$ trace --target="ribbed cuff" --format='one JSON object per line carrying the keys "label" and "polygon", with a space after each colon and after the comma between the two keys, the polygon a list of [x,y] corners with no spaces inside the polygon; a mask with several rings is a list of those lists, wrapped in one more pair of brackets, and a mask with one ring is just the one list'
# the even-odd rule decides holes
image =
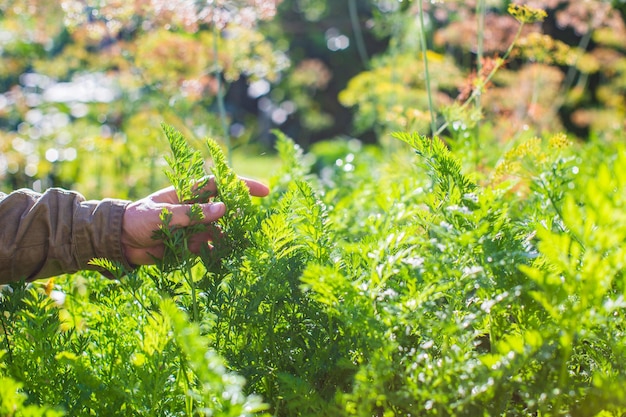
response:
{"label": "ribbed cuff", "polygon": [[74,238],[73,242],[76,259],[80,269],[97,270],[106,274],[102,269],[88,263],[95,258],[104,258],[114,262],[119,262],[128,271],[134,268],[125,257],[121,241],[123,217],[126,207],[131,201],[111,199],[105,199],[101,201],[89,201],[81,202],[75,213],[74,224]]}

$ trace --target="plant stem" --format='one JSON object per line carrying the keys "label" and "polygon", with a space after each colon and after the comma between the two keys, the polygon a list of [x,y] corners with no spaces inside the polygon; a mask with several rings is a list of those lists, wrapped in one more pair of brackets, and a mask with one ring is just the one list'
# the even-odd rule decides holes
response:
{"label": "plant stem", "polygon": [[[520,23],[518,30],[512,42],[507,50],[501,59],[499,64],[495,65],[492,70],[481,84],[482,84],[473,90],[468,100],[463,103],[460,107],[460,109],[464,109],[472,102],[473,102],[480,93],[483,86],[488,84],[488,83],[504,63],[512,51],[520,36],[525,23]],[[446,122],[436,131],[435,135],[438,135],[445,130],[448,126],[450,122]]]}
{"label": "plant stem", "polygon": [[555,413],[560,415],[560,411],[562,400],[562,396],[561,392],[563,392],[567,389],[568,385],[568,362],[571,357],[573,348],[572,347],[572,343],[574,343],[574,333],[570,329],[567,333],[567,337],[564,345],[561,339],[561,349],[563,349],[562,361],[559,375],[558,386],[559,390],[561,390],[556,399],[556,404],[554,408]]}
{"label": "plant stem", "polygon": [[[566,76],[556,100],[555,101],[552,110],[555,112],[562,107],[566,100],[567,94],[574,84],[574,81],[576,77],[577,70],[576,65],[580,57],[578,57],[576,61],[569,66]],[[590,28],[588,32],[583,36],[579,43],[577,47],[584,53],[587,49],[589,45],[593,32],[594,31]]]}
{"label": "plant stem", "polygon": [[187,416],[193,416],[194,400],[192,394],[192,388],[191,383],[187,374],[186,361],[186,355],[182,351],[179,345],[177,349],[179,355],[180,365],[179,372],[182,374],[187,388],[185,398],[185,404],[186,412]]}
{"label": "plant stem", "polygon": [[7,351],[10,363],[13,363],[13,354],[9,338],[9,336],[6,325],[5,321],[5,317],[4,314],[1,314],[0,317],[4,333],[6,343],[7,347]]}
{"label": "plant stem", "polygon": [[360,24],[358,17],[356,0],[349,0],[348,4],[350,17],[358,52],[361,60],[364,67],[367,66],[369,59],[364,40]]}
{"label": "plant stem", "polygon": [[186,238],[182,241],[184,241],[184,252],[187,258],[185,261],[185,277],[191,289],[191,294],[193,321],[198,323],[199,319],[197,297],[197,293],[192,271],[191,262],[188,255],[190,252],[188,248],[188,239]]}
{"label": "plant stem", "polygon": [[428,64],[427,49],[425,27],[424,15],[423,8],[423,0],[418,1],[420,24],[420,38],[422,53],[423,60],[424,64],[425,82],[428,98],[428,102],[431,121],[431,132],[435,137],[436,125],[436,120],[434,107],[432,98],[431,83]]}
{"label": "plant stem", "polygon": [[[484,39],[485,17],[486,11],[485,4],[485,0],[479,0],[477,7],[478,22],[477,33],[477,68],[479,75],[482,69],[482,64],[484,52]],[[480,94],[477,99],[477,105],[480,106]]]}
{"label": "plant stem", "polygon": [[131,285],[127,285],[128,289],[127,289],[143,310],[153,319],[155,318],[151,311],[149,310],[143,301],[137,294],[135,290],[133,289]]}
{"label": "plant stem", "polygon": [[[557,198],[552,192],[548,185],[543,178],[539,178],[537,182],[540,186],[542,190],[548,198],[550,204],[559,218],[564,225],[566,220],[563,213],[561,209],[557,203]],[[560,229],[562,232],[567,234],[573,238],[580,246],[583,251],[585,251],[586,247],[581,237],[571,229],[567,229],[561,226]]]}
{"label": "plant stem", "polygon": [[214,71],[217,82],[217,101],[223,137],[226,145],[228,162],[232,168],[232,146],[228,129],[228,125],[224,99],[222,76],[219,63],[219,55],[218,37],[220,36],[220,32],[215,24],[213,26],[213,44],[214,66]]}
{"label": "plant stem", "polygon": [[[479,78],[482,72],[484,55],[484,39],[485,19],[486,13],[485,0],[479,0],[477,13],[478,17],[477,38],[477,73]],[[479,155],[480,145],[480,118],[476,123],[474,135],[474,142],[475,164],[477,168],[480,161]],[[479,91],[476,97],[475,104],[478,109],[482,112],[481,93],[483,92]]]}

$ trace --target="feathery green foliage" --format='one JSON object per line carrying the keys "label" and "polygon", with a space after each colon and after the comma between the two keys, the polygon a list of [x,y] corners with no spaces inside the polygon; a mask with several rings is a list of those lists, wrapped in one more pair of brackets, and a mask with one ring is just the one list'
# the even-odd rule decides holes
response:
{"label": "feathery green foliage", "polygon": [[[387,26],[385,14],[393,17],[390,53],[371,61],[372,70],[356,76],[339,98],[346,105],[359,105],[356,123],[380,132],[398,127],[408,130],[429,127],[435,138],[407,132],[393,134],[400,141],[376,150],[350,140],[315,144],[308,155],[281,132],[275,132],[276,148],[283,162],[270,181],[272,195],[256,201],[228,164],[219,143],[207,138],[205,150],[195,149],[175,127],[161,125],[171,149],[165,174],[194,221],[202,215],[198,202],[222,201],[227,213],[211,226],[176,227],[165,209],[156,236],[165,242],[166,254],[153,265],[127,271],[111,260],[95,259],[90,263],[109,272],[110,280],[89,271],[44,282],[20,283],[0,288],[0,416],[112,415],[147,416],[358,416],[621,416],[626,414],[626,274],[626,201],[626,139],[614,116],[622,114],[623,65],[618,37],[589,26],[577,52],[547,36],[526,36],[524,28],[547,17],[544,11],[508,2],[490,8],[496,23],[514,31],[510,45],[494,45],[504,55],[484,60],[481,32],[477,53],[465,38],[428,30],[421,0],[418,5],[422,50],[419,58],[411,44],[414,8],[406,1],[393,13],[376,11],[377,26]],[[591,121],[588,129],[615,142],[575,143],[562,134],[526,137],[552,128],[559,108],[584,122],[583,101],[605,107],[590,117],[609,127],[604,133]],[[20,156],[32,156],[20,137],[41,132],[28,107],[9,94],[7,123],[15,127],[6,139]],[[448,37],[448,45],[478,60],[477,71],[466,78],[459,99],[446,108],[464,73],[451,57],[427,50],[427,36]],[[118,165],[125,178],[137,174],[135,142],[107,141],[95,149],[115,148],[109,155],[126,154],[98,167]],[[198,255],[189,251],[190,238],[208,227],[215,239]],[[207,65],[199,65],[197,77],[171,76],[175,88],[203,84]],[[456,11],[428,9],[436,17],[444,11],[453,24],[473,7],[457,2]],[[532,98],[520,93],[516,74],[533,80]],[[586,79],[608,79],[593,90],[598,98],[585,97]],[[22,91],[44,89],[43,84],[16,77]],[[316,70],[298,82],[311,91],[325,88],[316,82],[307,87]],[[185,42],[177,33],[162,30],[161,39]],[[555,65],[572,65],[561,84]],[[202,111],[188,120],[196,127],[206,124]],[[484,31],[485,1],[481,1],[478,32]],[[180,98],[176,107],[208,108]],[[607,68],[598,65],[600,48],[619,53],[601,57]],[[39,144],[47,154],[55,135]],[[543,85],[562,88],[554,98]],[[540,59],[527,66],[520,61],[529,56]],[[515,20],[496,15],[506,8]],[[563,16],[572,18],[573,9],[563,6]],[[510,132],[515,122],[529,130]],[[59,159],[53,166],[78,166]],[[593,38],[596,50],[582,52]],[[150,112],[132,121],[152,119]],[[99,191],[105,177],[97,173]],[[605,25],[611,12],[596,22]],[[7,174],[16,163],[7,159]]]}
{"label": "feathery green foliage", "polygon": [[191,148],[182,134],[171,126],[162,123],[162,128],[166,136],[173,155],[164,157],[171,169],[164,172],[176,190],[180,202],[189,202],[207,196],[197,195],[197,190],[202,188],[208,180],[204,167],[205,162],[201,152]]}
{"label": "feathery green foliage", "polygon": [[257,224],[257,208],[252,204],[248,189],[244,182],[239,178],[228,165],[224,154],[218,143],[211,139],[207,139],[207,146],[213,163],[211,170],[214,176],[217,189],[217,194],[214,200],[223,202],[226,206],[226,213],[217,223],[223,236],[214,243],[214,247],[203,260],[210,271],[225,263],[229,263],[230,259],[238,257],[248,244],[251,231],[255,229]]}
{"label": "feathery green foliage", "polygon": [[396,133],[392,136],[410,145],[423,160],[428,169],[434,185],[433,191],[442,203],[456,203],[465,197],[469,193],[473,192],[476,188],[475,184],[461,172],[461,163],[448,149],[443,141],[437,137],[430,138],[416,134],[400,133]]}
{"label": "feathery green foliage", "polygon": [[[171,229],[164,214],[163,233],[182,257],[183,266],[177,269],[164,264],[126,272],[105,259],[93,262],[112,271],[117,280],[109,281],[92,274],[76,275],[47,287],[39,284],[14,285],[2,292],[2,322],[0,368],[9,381],[6,403],[60,410],[69,415],[100,414],[164,415],[381,416],[599,415],[616,417],[625,411],[624,273],[626,150],[622,145],[574,145],[561,134],[521,141],[504,154],[490,175],[463,172],[469,156],[453,154],[443,141],[412,134],[397,134],[416,152],[382,156],[366,147],[358,154],[342,146],[321,176],[312,175],[300,148],[281,135],[277,145],[284,163],[271,181],[272,195],[256,201],[224,161],[218,144],[208,141],[219,200],[226,202],[229,214],[217,224],[227,240],[218,241],[199,258],[185,251],[186,229]],[[178,170],[172,183],[195,184],[188,170]]]}
{"label": "feathery green foliage", "polygon": [[28,398],[21,390],[23,384],[16,383],[13,379],[6,377],[0,377],[0,415],[6,416],[25,417],[58,417],[63,415],[61,411],[53,410],[44,406],[43,407],[32,405],[25,406],[24,403]]}

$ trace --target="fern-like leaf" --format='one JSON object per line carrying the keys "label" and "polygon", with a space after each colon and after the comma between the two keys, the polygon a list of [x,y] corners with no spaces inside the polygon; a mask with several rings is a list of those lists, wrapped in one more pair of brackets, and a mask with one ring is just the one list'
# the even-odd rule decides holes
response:
{"label": "fern-like leaf", "polygon": [[214,248],[208,255],[207,259],[209,269],[213,269],[215,265],[221,263],[221,259],[233,254],[239,254],[249,245],[250,233],[257,225],[257,208],[252,202],[248,187],[234,172],[228,165],[224,154],[218,143],[209,138],[206,143],[213,162],[211,170],[215,178],[217,194],[214,200],[223,202],[227,209],[226,214],[217,222],[224,236],[214,243]]}
{"label": "fern-like leaf", "polygon": [[475,191],[477,186],[471,179],[462,173],[461,163],[450,151],[442,140],[437,137],[430,138],[413,133],[401,133],[392,134],[394,137],[410,145],[426,164],[436,192],[440,200],[450,203],[456,203],[463,199],[467,195]]}
{"label": "fern-like leaf", "polygon": [[200,151],[192,149],[182,134],[171,126],[162,123],[162,127],[168,140],[172,153],[172,157],[166,156],[165,158],[171,170],[164,172],[176,190],[180,202],[188,202],[196,200],[198,197],[196,194],[198,189],[202,189],[208,178],[204,167],[205,163]]}

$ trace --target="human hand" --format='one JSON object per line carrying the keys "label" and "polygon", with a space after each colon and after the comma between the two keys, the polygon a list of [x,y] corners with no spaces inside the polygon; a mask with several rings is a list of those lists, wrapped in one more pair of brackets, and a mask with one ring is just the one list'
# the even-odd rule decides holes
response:
{"label": "human hand", "polygon": [[[153,264],[155,260],[163,257],[165,248],[162,241],[154,239],[154,234],[162,223],[160,216],[164,208],[172,213],[171,226],[185,227],[197,224],[209,224],[216,221],[225,214],[226,208],[222,202],[199,202],[204,218],[193,223],[189,217],[190,204],[179,202],[176,192],[173,186],[164,189],[157,191],[142,199],[131,203],[127,206],[123,216],[121,241],[124,254],[129,263],[135,265],[142,265]],[[216,238],[209,230],[192,235],[188,246],[192,252],[198,252],[203,244]],[[248,187],[252,196],[263,197],[269,194],[269,188],[258,181],[242,178]],[[212,195],[217,194],[213,176],[203,190]]]}

